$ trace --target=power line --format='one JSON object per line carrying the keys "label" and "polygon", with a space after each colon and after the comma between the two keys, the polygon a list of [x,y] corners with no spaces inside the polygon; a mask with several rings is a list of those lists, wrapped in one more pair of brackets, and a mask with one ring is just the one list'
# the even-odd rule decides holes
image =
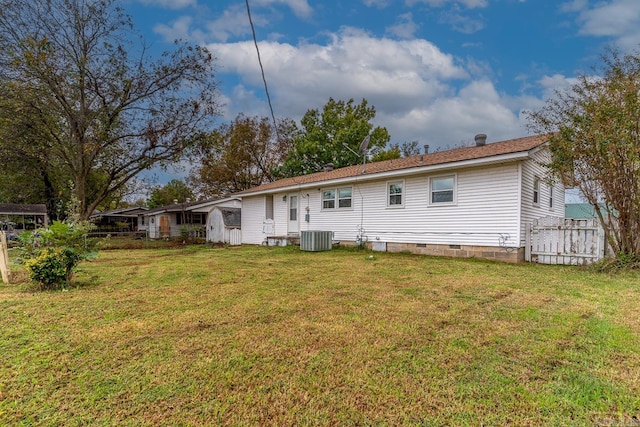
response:
{"label": "power line", "polygon": [[274,111],[272,105],[267,83],[266,79],[259,49],[257,41],[256,34],[252,18],[249,4],[249,0],[245,0],[249,22],[251,27],[253,38],[254,43],[257,53],[258,60],[260,68],[268,103],[274,125],[274,128],[278,142],[280,140],[277,123],[275,117]]}

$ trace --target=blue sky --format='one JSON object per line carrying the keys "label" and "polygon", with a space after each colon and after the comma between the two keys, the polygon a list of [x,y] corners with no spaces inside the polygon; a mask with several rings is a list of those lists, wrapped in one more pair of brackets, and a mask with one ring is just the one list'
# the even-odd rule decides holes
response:
{"label": "blue sky", "polygon": [[[299,120],[309,108],[322,108],[329,98],[359,101],[364,98],[377,109],[375,124],[388,128],[393,142],[417,141],[435,148],[444,149],[470,143],[476,133],[487,133],[489,142],[527,135],[525,111],[540,108],[553,91],[571,84],[577,73],[589,72],[607,45],[629,52],[640,45],[640,0],[325,0],[249,0],[275,115]],[[133,18],[136,27],[157,50],[169,48],[172,40],[182,38],[208,46],[218,59],[217,73],[224,105],[224,120],[231,120],[240,112],[250,115],[269,116],[268,108],[244,0],[124,0],[123,7]]]}

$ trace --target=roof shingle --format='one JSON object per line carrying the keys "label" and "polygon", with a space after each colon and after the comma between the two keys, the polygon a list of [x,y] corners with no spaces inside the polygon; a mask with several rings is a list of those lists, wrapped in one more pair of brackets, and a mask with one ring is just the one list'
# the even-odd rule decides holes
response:
{"label": "roof shingle", "polygon": [[[444,164],[491,157],[529,151],[545,143],[547,139],[543,136],[531,136],[487,144],[483,146],[477,146],[467,147],[397,159],[375,162],[366,164],[366,176],[391,171]],[[300,185],[353,177],[362,175],[362,164],[290,178],[286,178],[262,185],[237,193],[237,195],[242,195]]]}

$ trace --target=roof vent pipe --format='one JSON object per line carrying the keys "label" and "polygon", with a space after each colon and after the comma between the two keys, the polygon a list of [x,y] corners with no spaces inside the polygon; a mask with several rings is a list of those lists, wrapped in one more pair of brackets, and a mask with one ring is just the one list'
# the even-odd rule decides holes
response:
{"label": "roof vent pipe", "polygon": [[485,134],[478,134],[476,135],[475,136],[475,142],[477,147],[480,147],[485,145],[486,143],[487,135]]}
{"label": "roof vent pipe", "polygon": [[324,171],[327,172],[332,171],[334,168],[334,164],[332,163],[327,163],[324,168]]}
{"label": "roof vent pipe", "polygon": [[429,146],[430,145],[426,144],[422,147],[424,148],[424,154],[428,154],[429,152]]}

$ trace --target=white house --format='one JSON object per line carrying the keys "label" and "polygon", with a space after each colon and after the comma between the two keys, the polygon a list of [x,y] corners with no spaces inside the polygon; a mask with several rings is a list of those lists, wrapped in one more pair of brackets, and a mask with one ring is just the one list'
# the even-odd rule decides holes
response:
{"label": "white house", "polygon": [[542,163],[550,156],[544,137],[536,136],[486,144],[486,136],[478,134],[475,146],[343,168],[275,181],[236,194],[242,201],[242,244],[263,244],[275,236],[298,236],[302,230],[332,231],[335,240],[348,244],[362,242],[377,251],[407,251],[426,254],[497,259],[515,262],[524,260],[525,228],[533,219],[551,216],[564,217],[564,187],[558,182],[550,181]]}
{"label": "white house", "polygon": [[216,207],[222,207],[239,208],[241,204],[240,199],[233,197],[222,199],[215,199],[198,202],[182,203],[159,207],[145,212],[141,221],[142,225],[148,228],[148,236],[152,239],[170,237],[179,237],[188,232],[194,232],[200,236],[208,239],[207,221],[209,213]]}

